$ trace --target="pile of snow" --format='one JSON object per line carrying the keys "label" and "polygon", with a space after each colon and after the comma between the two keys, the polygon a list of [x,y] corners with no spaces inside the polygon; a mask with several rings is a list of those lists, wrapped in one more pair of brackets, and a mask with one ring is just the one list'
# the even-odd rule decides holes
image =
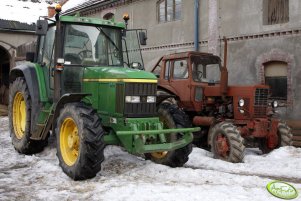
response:
{"label": "pile of snow", "polygon": [[100,200],[163,200],[180,200],[195,200],[210,201],[214,200],[233,201],[249,200],[254,201],[279,201],[279,199],[272,196],[266,189],[267,183],[278,178],[291,183],[301,192],[301,148],[285,147],[275,150],[267,155],[259,155],[260,150],[249,149],[246,154],[244,163],[234,164],[214,159],[211,153],[195,147],[186,166],[179,168],[172,168],[147,161],[140,157],[128,154],[121,148],[114,146],[108,146],[105,150],[106,159],[102,165],[102,169],[95,178],[84,181],[74,181],[64,174],[58,164],[54,137],[50,137],[49,146],[41,153],[31,156],[27,156],[17,153],[11,144],[8,129],[8,118],[0,117],[0,200]]}
{"label": "pile of snow", "polygon": [[48,12],[47,7],[50,5],[51,1],[47,0],[33,0],[35,1],[29,0],[1,0],[0,15],[0,19],[16,21],[31,24],[36,22],[40,16],[47,16]]}

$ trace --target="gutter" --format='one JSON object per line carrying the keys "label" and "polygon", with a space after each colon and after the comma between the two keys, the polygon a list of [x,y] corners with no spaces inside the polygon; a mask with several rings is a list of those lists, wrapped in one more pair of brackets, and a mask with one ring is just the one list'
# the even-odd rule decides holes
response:
{"label": "gutter", "polygon": [[35,31],[28,30],[24,30],[10,29],[0,28],[0,32],[15,32],[22,33],[35,34]]}
{"label": "gutter", "polygon": [[194,49],[195,51],[199,51],[199,0],[194,0]]}

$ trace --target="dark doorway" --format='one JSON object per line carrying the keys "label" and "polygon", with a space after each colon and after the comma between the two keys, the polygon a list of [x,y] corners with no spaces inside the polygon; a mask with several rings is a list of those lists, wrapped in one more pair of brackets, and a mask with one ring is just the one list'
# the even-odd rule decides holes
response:
{"label": "dark doorway", "polygon": [[1,46],[0,47],[0,104],[3,104],[8,105],[8,94],[9,80],[10,62],[10,56],[7,50]]}
{"label": "dark doorway", "polygon": [[282,100],[286,101],[287,99],[287,92],[288,88],[287,85],[288,81],[287,74],[287,63],[280,61],[271,61],[269,62],[264,64],[265,68],[265,84],[269,85],[271,88],[271,98],[277,99],[278,100]]}

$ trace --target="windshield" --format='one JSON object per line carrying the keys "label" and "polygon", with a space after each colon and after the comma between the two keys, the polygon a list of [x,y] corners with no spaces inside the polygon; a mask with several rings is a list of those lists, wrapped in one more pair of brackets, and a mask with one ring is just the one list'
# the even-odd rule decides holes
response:
{"label": "windshield", "polygon": [[65,40],[64,49],[64,54],[65,64],[68,65],[96,66],[122,66],[123,64],[122,46],[121,39],[121,29],[116,29],[104,27],[87,26],[79,25],[67,25],[66,28]]}
{"label": "windshield", "polygon": [[192,57],[192,70],[193,80],[196,82],[212,82],[216,83],[220,81],[220,59],[219,61],[218,57],[208,57],[200,56],[196,57]]}

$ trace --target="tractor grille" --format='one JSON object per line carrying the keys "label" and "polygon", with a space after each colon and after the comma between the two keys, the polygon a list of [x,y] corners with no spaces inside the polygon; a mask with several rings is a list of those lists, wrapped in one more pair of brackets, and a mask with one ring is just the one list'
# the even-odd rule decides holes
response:
{"label": "tractor grille", "polygon": [[138,103],[125,103],[124,114],[128,117],[147,117],[154,116],[156,113],[156,103],[147,103],[147,96],[156,96],[157,84],[149,83],[126,83],[125,86],[125,96],[140,96],[142,102]]}
{"label": "tractor grille", "polygon": [[123,113],[124,97],[125,97],[124,94],[124,84],[122,83],[117,83],[116,86],[116,106],[115,104],[116,111],[117,113],[121,113],[121,114]]}
{"label": "tractor grille", "polygon": [[268,98],[269,90],[267,89],[257,88],[255,92],[254,112],[254,117],[265,117],[266,115],[268,103]]}

